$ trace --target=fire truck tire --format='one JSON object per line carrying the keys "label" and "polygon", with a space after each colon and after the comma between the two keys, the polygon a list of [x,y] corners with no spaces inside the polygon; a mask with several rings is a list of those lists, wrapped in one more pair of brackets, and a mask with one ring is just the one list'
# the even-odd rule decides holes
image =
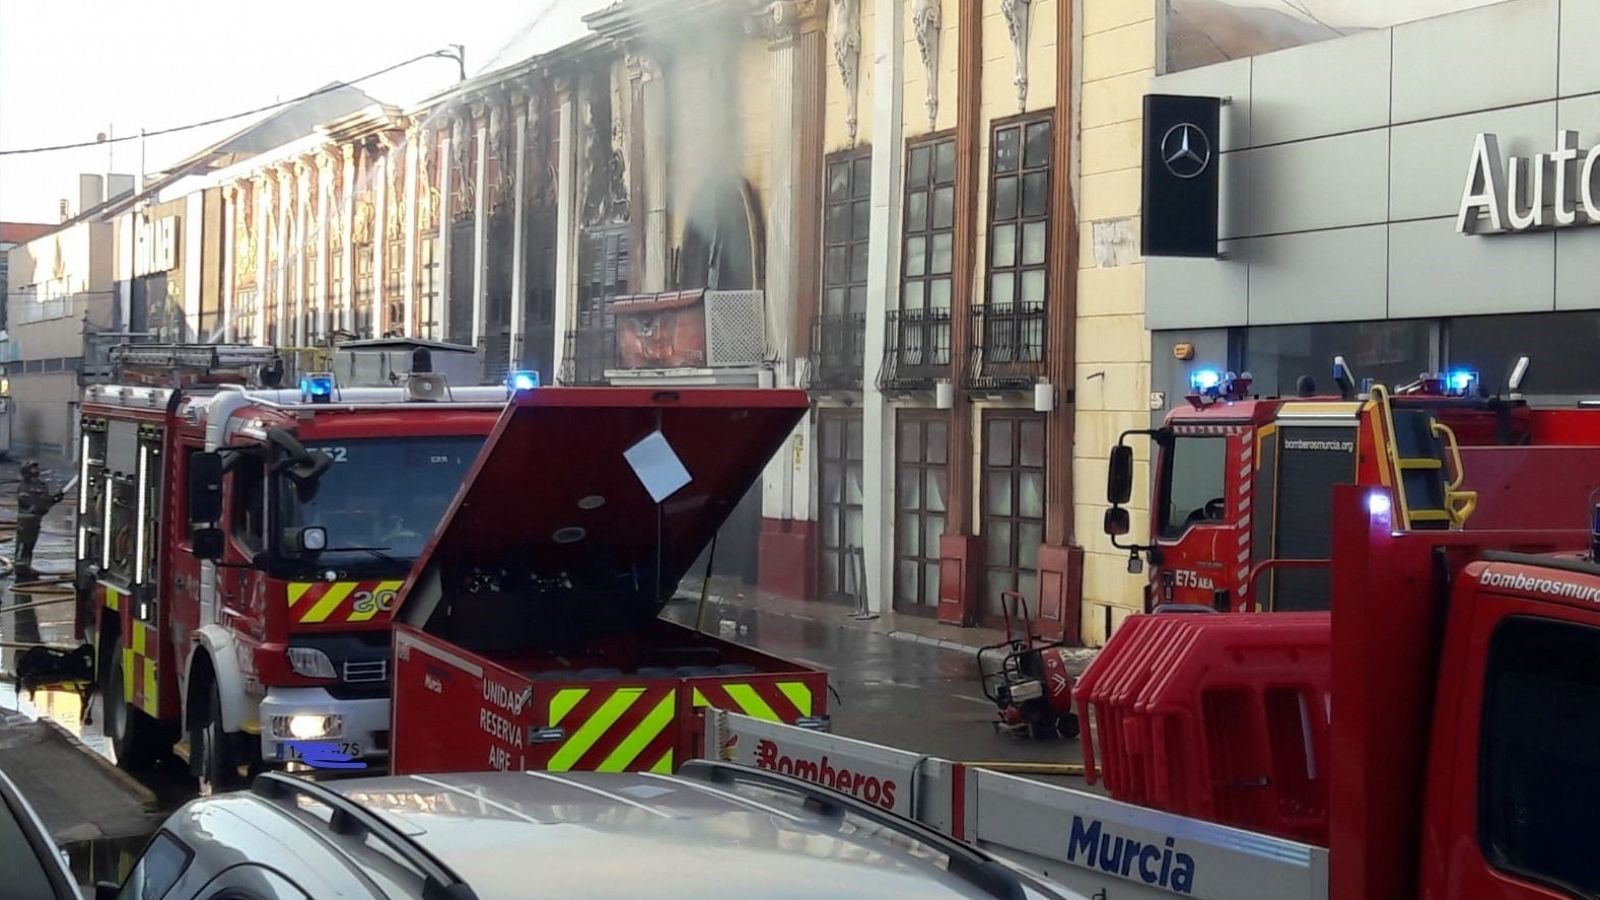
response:
{"label": "fire truck tire", "polygon": [[235,749],[236,739],[224,729],[220,691],[214,682],[210,687],[208,712],[204,720],[196,726],[191,737],[191,746],[194,750],[195,772],[201,782],[201,793],[211,795],[239,789],[245,784],[239,773],[239,760]]}
{"label": "fire truck tire", "polygon": [[163,753],[160,723],[127,702],[124,696],[122,667],[118,665],[106,666],[106,677],[102,685],[103,727],[112,744],[119,766],[128,771],[144,771],[153,767]]}

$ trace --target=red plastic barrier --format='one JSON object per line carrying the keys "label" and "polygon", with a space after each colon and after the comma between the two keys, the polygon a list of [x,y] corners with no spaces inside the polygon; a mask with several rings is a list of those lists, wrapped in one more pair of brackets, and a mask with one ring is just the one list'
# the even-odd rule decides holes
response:
{"label": "red plastic barrier", "polygon": [[1130,617],[1085,672],[1074,691],[1080,718],[1087,724],[1084,752],[1089,782],[1102,778],[1109,793],[1120,800],[1312,843],[1327,842],[1327,766],[1331,619],[1327,613],[1216,614],[1164,614]]}

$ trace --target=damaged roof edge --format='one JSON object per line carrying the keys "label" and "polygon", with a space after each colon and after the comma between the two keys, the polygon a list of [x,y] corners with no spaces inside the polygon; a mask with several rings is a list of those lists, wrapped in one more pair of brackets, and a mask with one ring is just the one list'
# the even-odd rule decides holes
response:
{"label": "damaged roof edge", "polygon": [[451,103],[468,99],[475,93],[492,89],[504,82],[523,76],[571,63],[589,54],[617,49],[612,41],[602,35],[587,35],[549,51],[525,59],[519,62],[474,76],[447,89],[425,98],[406,110],[408,115],[424,114]]}

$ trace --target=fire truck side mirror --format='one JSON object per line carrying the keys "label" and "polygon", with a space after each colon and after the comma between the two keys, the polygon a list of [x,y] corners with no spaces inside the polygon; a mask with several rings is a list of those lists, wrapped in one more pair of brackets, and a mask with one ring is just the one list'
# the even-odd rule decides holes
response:
{"label": "fire truck side mirror", "polygon": [[194,530],[191,535],[192,554],[198,559],[210,561],[220,560],[224,554],[224,537],[221,529],[214,527],[202,527]]}
{"label": "fire truck side mirror", "polygon": [[1130,515],[1128,509],[1121,507],[1111,507],[1106,510],[1104,516],[1104,532],[1110,536],[1124,536],[1130,532]]}
{"label": "fire truck side mirror", "polygon": [[1108,502],[1114,506],[1128,503],[1131,498],[1133,479],[1133,450],[1131,446],[1120,443],[1111,449],[1109,462],[1107,496]]}
{"label": "fire truck side mirror", "polygon": [[190,456],[188,466],[187,499],[188,519],[191,524],[207,524],[217,522],[222,516],[222,498],[223,464],[221,454],[212,452],[200,452]]}

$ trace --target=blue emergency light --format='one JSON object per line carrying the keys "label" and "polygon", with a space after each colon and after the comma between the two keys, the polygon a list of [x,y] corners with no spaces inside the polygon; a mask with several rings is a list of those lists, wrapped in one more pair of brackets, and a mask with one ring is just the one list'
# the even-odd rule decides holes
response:
{"label": "blue emergency light", "polygon": [[331,401],[335,386],[335,379],[333,373],[307,373],[300,378],[300,388],[302,399],[306,399],[313,403],[327,403]]}
{"label": "blue emergency light", "polygon": [[1191,389],[1202,393],[1216,389],[1220,386],[1222,379],[1222,373],[1215,369],[1198,369],[1191,373],[1189,379]]}
{"label": "blue emergency light", "polygon": [[541,383],[539,371],[533,370],[520,370],[512,372],[508,377],[507,383],[510,390],[514,392],[538,388]]}
{"label": "blue emergency light", "polygon": [[1479,380],[1478,372],[1462,369],[1450,371],[1447,377],[1446,384],[1449,391],[1453,393],[1466,394],[1476,386]]}

